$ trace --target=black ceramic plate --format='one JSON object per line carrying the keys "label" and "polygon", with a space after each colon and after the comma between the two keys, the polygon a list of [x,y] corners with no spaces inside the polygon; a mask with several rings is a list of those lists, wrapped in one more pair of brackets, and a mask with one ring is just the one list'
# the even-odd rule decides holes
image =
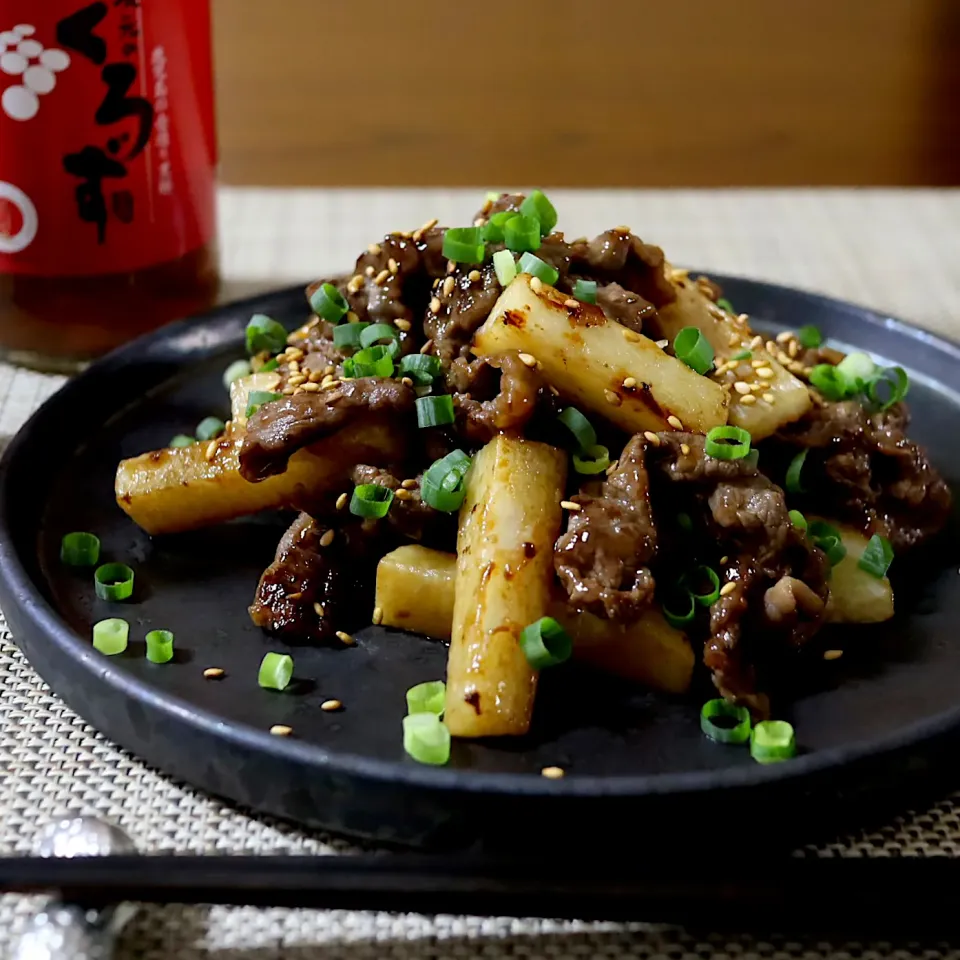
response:
{"label": "black ceramic plate", "polygon": [[[220,374],[240,354],[245,322],[254,311],[274,315],[292,327],[306,316],[301,288],[251,300],[163,330],[118,351],[69,383],[36,414],[10,445],[0,470],[0,601],[19,645],[52,688],[100,731],[164,771],[233,801],[308,825],[381,841],[437,846],[561,837],[563,844],[720,838],[796,838],[798,831],[864,806],[936,765],[960,735],[960,595],[954,527],[934,550],[901,569],[896,620],[840,637],[847,654],[798,686],[797,697],[780,711],[797,729],[801,755],[790,763],[759,767],[746,750],[710,743],[699,733],[699,696],[674,700],[561,668],[544,676],[534,731],[521,741],[457,742],[447,768],[424,767],[405,757],[400,743],[405,690],[415,682],[444,676],[445,649],[423,638],[374,627],[359,631],[356,647],[341,649],[295,648],[296,680],[283,694],[259,689],[256,670],[265,650],[287,649],[252,626],[245,612],[260,572],[270,560],[283,524],[278,516],[237,522],[199,533],[150,540],[115,506],[112,481],[118,460],[160,446],[210,413],[225,415],[228,406]],[[910,369],[914,433],[952,482],[960,478],[959,395],[960,348],[898,322],[847,304],[756,282],[719,278],[731,300],[763,330],[814,322],[841,344],[854,345]],[[98,532],[107,558],[127,561],[137,569],[137,595],[121,609],[95,599],[90,576],[65,569],[57,559],[61,535],[76,528]],[[131,621],[133,642],[124,656],[104,658],[90,647],[91,623],[119,613]],[[142,636],[158,626],[176,632],[177,661],[160,667],[145,660]],[[561,765],[568,775],[557,782],[539,776],[544,765]],[[329,697],[343,701],[342,713],[321,713],[318,704]],[[202,678],[206,666],[224,667],[227,676],[217,683]],[[269,735],[273,723],[293,726],[291,739]]]}

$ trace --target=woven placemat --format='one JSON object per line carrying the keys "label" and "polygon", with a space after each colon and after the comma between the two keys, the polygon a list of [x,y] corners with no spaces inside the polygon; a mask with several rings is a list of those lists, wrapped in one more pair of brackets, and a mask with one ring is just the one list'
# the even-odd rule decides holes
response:
{"label": "woven placemat", "polygon": [[[943,191],[904,193],[879,191],[577,192],[551,191],[570,234],[626,222],[648,240],[662,244],[673,261],[801,286],[861,302],[951,335],[960,333],[954,312],[960,301],[960,193]],[[779,958],[953,956],[947,949],[894,949],[885,943],[842,943],[718,936],[700,940],[673,929],[647,926],[311,911],[170,907],[143,909],[125,933],[121,956],[158,960],[216,957],[220,960],[366,960],[428,958],[539,958],[760,957]],[[104,739],[54,697],[21,657],[0,613],[0,855],[29,852],[37,825],[71,810],[105,817],[123,827],[143,851],[349,853],[348,844],[257,816],[205,796],[154,771]],[[355,251],[389,228],[415,226],[434,214],[451,223],[465,222],[477,203],[473,192],[404,191],[254,191],[224,190],[221,220],[226,277],[255,286],[294,282],[348,266]],[[844,838],[812,852],[822,855],[883,856],[957,855],[960,844],[960,802],[954,796],[924,811],[906,814],[880,831]],[[0,365],[0,447],[62,381]],[[27,914],[38,906],[35,898],[0,897],[0,956],[7,956]]]}

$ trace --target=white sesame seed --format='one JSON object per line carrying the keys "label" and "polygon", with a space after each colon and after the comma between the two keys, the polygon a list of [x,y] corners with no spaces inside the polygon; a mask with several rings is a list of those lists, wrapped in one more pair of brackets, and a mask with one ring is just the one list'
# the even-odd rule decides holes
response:
{"label": "white sesame seed", "polygon": [[737,393],[745,395],[750,392],[750,385],[743,381],[736,381],[733,386]]}
{"label": "white sesame seed", "polygon": [[205,451],[205,459],[209,461],[215,457],[219,446],[219,440],[211,440]]}
{"label": "white sesame seed", "polygon": [[468,279],[472,282],[476,282],[480,280],[482,275],[479,270],[474,269],[468,272]]}
{"label": "white sesame seed", "polygon": [[518,357],[523,364],[530,368],[535,368],[537,365],[537,361],[535,357],[527,353],[520,353]]}
{"label": "white sesame seed", "polygon": [[542,292],[543,288],[543,284],[539,277],[533,276],[530,281],[530,286],[533,291],[538,294]]}
{"label": "white sesame seed", "polygon": [[288,385],[282,389],[282,394],[288,396],[293,395],[298,391],[294,385]]}
{"label": "white sesame seed", "polygon": [[719,592],[721,596],[728,596],[736,590],[736,584],[733,582],[728,582],[722,586]]}
{"label": "white sesame seed", "polygon": [[720,558],[720,565],[725,565],[729,560],[729,556],[725,555]]}
{"label": "white sesame seed", "polygon": [[823,657],[824,660],[830,661],[838,659],[843,656],[843,650],[837,649],[831,649],[824,652]]}
{"label": "white sesame seed", "polygon": [[419,354],[428,354],[433,345],[433,339],[428,339],[420,349]]}
{"label": "white sesame seed", "polygon": [[669,345],[669,340],[665,339],[660,340],[656,341],[656,346],[660,348],[661,350],[665,350]]}
{"label": "white sesame seed", "polygon": [[683,430],[683,424],[677,416],[673,415],[668,415],[667,420],[668,424],[673,427],[677,430]]}
{"label": "white sesame seed", "polygon": [[287,725],[281,724],[272,725],[269,730],[270,734],[277,736],[288,736],[293,733],[293,728]]}
{"label": "white sesame seed", "polygon": [[296,374],[292,375],[288,378],[288,385],[295,387],[307,381],[307,377],[301,373]]}
{"label": "white sesame seed", "polygon": [[347,493],[343,491],[338,497],[335,505],[337,510],[341,510],[347,505],[349,498]]}
{"label": "white sesame seed", "polygon": [[412,495],[410,491],[404,488],[399,488],[401,489],[396,490],[394,495],[396,499],[402,501],[411,499]]}
{"label": "white sesame seed", "polygon": [[420,228],[420,232],[426,232],[432,229],[436,226],[438,222],[438,218],[433,218],[423,224]]}
{"label": "white sesame seed", "polygon": [[578,300],[571,298],[569,298],[564,301],[564,306],[570,309],[574,309],[578,308],[579,304]]}
{"label": "white sesame seed", "polygon": [[780,333],[776,336],[776,343],[785,343],[795,337],[793,331],[788,330]]}
{"label": "white sesame seed", "polygon": [[407,332],[411,329],[411,325],[410,321],[403,317],[395,319],[394,323],[397,328],[403,332]]}
{"label": "white sesame seed", "polygon": [[751,341],[750,340],[749,349],[754,350],[759,349],[763,344],[763,337],[759,335],[755,335]]}
{"label": "white sesame seed", "polygon": [[769,367],[761,367],[756,370],[757,376],[763,379],[773,379],[775,375],[774,371]]}
{"label": "white sesame seed", "polygon": [[750,365],[755,369],[757,369],[766,365],[768,361],[761,359],[755,359],[750,361]]}
{"label": "white sesame seed", "polygon": [[441,306],[441,302],[437,297],[433,297],[430,302],[429,307],[431,313],[435,315],[439,313]]}
{"label": "white sesame seed", "polygon": [[643,435],[647,441],[657,447],[661,446],[661,441],[657,434],[651,431],[644,431]]}
{"label": "white sesame seed", "polygon": [[351,645],[355,642],[353,636],[343,631],[336,631],[337,638],[341,640],[341,642],[347,645]]}
{"label": "white sesame seed", "polygon": [[447,274],[453,274],[456,269],[456,262],[452,260],[448,260],[446,270]]}
{"label": "white sesame seed", "polygon": [[372,255],[379,255],[382,251],[381,245],[374,243],[370,243],[367,248],[368,252]]}
{"label": "white sesame seed", "polygon": [[322,547],[327,547],[332,543],[335,537],[335,531],[332,529],[328,529],[320,538],[319,542]]}
{"label": "white sesame seed", "polygon": [[762,398],[766,403],[771,404],[775,403],[776,397],[772,392],[766,392],[762,394]]}
{"label": "white sesame seed", "polygon": [[322,702],[320,706],[320,710],[327,712],[334,712],[340,710],[342,707],[342,701],[335,699],[329,699]]}
{"label": "white sesame seed", "polygon": [[473,227],[481,227],[487,224],[486,218],[482,217],[477,217],[473,222]]}
{"label": "white sesame seed", "polygon": [[373,624],[378,625],[382,622],[383,616],[383,611],[381,606],[375,607],[373,612],[372,619]]}
{"label": "white sesame seed", "polygon": [[799,353],[800,347],[799,343],[796,341],[791,341],[788,345],[787,349],[787,353],[790,358],[796,358]]}
{"label": "white sesame seed", "polygon": [[313,607],[314,611],[318,617],[322,618],[325,614],[325,610],[323,605],[319,602],[314,602]]}
{"label": "white sesame seed", "polygon": [[374,279],[374,283],[379,286],[383,285],[383,284],[387,279],[390,275],[388,270],[385,269],[380,271]]}
{"label": "white sesame seed", "polygon": [[405,376],[401,378],[401,383],[405,386],[412,388],[414,385],[413,380],[409,377]]}
{"label": "white sesame seed", "polygon": [[387,267],[389,273],[394,275],[398,273],[399,267],[396,260],[392,258],[388,258]]}
{"label": "white sesame seed", "polygon": [[208,679],[216,679],[224,677],[225,672],[223,668],[215,667],[208,667],[203,672],[203,676]]}
{"label": "white sesame seed", "polygon": [[365,268],[364,272],[367,277],[372,277],[375,272],[375,268],[373,265],[369,265]]}
{"label": "white sesame seed", "polygon": [[680,448],[682,454],[686,456],[690,454],[691,449],[687,443],[681,443]]}
{"label": "white sesame seed", "polygon": [[318,392],[320,388],[319,384],[309,381],[301,385],[301,389],[307,392]]}
{"label": "white sesame seed", "polygon": [[553,780],[557,780],[563,778],[565,774],[564,769],[558,766],[547,766],[541,769],[541,775],[545,778]]}
{"label": "white sesame seed", "polygon": [[450,296],[455,288],[455,280],[451,275],[445,278],[442,289],[444,296]]}
{"label": "white sesame seed", "polygon": [[728,337],[728,343],[730,347],[735,347],[741,344],[741,340],[738,334],[732,332]]}
{"label": "white sesame seed", "polygon": [[741,398],[740,402],[745,405],[754,405],[757,401],[757,397],[751,393]]}
{"label": "white sesame seed", "polygon": [[620,406],[622,402],[621,396],[609,389],[604,389],[604,397],[609,404],[616,406]]}
{"label": "white sesame seed", "polygon": [[560,503],[561,508],[573,512],[577,512],[581,511],[581,507],[578,503],[571,501],[566,500],[562,500]]}
{"label": "white sesame seed", "polygon": [[629,390],[636,388],[637,384],[636,378],[629,376],[624,379],[622,383],[623,388]]}
{"label": "white sesame seed", "polygon": [[299,362],[294,360],[289,362],[287,366],[288,371],[293,374],[296,374],[300,372],[300,366]]}
{"label": "white sesame seed", "polygon": [[362,287],[364,283],[364,278],[360,275],[354,275],[347,284],[347,289],[349,293],[356,294]]}

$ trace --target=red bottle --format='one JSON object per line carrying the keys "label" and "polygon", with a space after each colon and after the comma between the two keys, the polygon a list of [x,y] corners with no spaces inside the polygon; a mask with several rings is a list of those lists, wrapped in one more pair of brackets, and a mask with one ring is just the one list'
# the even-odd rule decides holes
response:
{"label": "red bottle", "polygon": [[0,357],[48,369],[68,369],[150,329],[208,306],[215,299],[219,282],[215,238],[215,181],[216,165],[209,1],[199,0],[0,0]]}

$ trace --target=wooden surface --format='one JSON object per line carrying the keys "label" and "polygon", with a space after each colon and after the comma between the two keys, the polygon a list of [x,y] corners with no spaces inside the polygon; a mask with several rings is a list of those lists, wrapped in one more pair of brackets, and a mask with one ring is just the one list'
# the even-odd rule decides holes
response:
{"label": "wooden surface", "polygon": [[952,0],[808,0],[800,5],[757,0],[637,0],[457,3],[446,0],[350,3],[332,0],[214,0],[223,176],[228,183],[303,185],[490,185],[515,184],[620,186],[826,184],[957,184],[960,174],[960,4]]}

